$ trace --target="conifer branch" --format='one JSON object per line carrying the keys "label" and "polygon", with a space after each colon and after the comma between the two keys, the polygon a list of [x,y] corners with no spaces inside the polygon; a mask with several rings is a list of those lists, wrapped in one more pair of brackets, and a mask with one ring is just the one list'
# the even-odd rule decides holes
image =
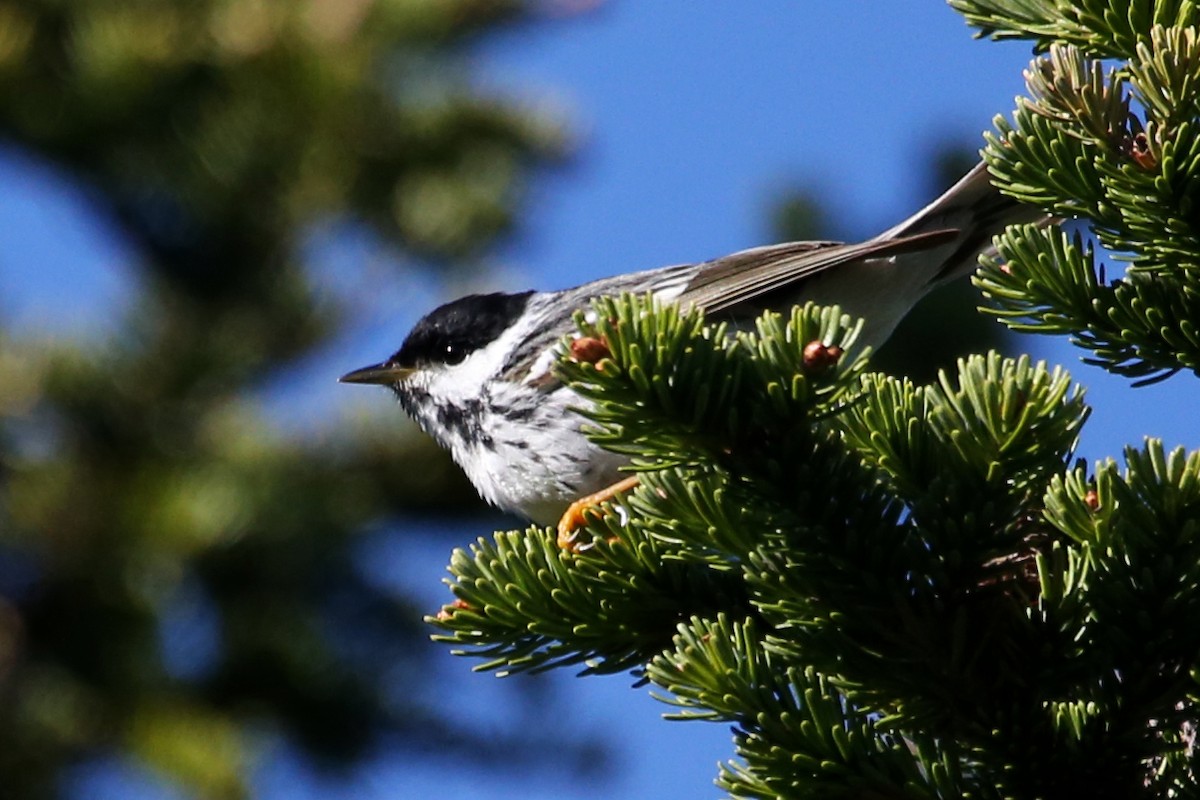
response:
{"label": "conifer branch", "polygon": [[978,35],[998,40],[1011,39],[1031,40],[1039,51],[1045,51],[1053,44],[1070,44],[1097,58],[1128,58],[1153,26],[1193,26],[1197,24],[1197,8],[1192,0],[949,0],[949,4],[963,15],[968,23],[979,29]]}
{"label": "conifer branch", "polygon": [[1035,226],[1011,227],[997,242],[998,258],[985,258],[976,282],[995,306],[988,309],[1015,330],[1067,336],[1090,352],[1087,361],[1145,384],[1200,365],[1196,324],[1200,286],[1200,221],[1195,212],[1200,192],[1200,51],[1196,28],[1153,26],[1134,45],[1124,66],[1106,69],[1074,46],[1051,43],[1048,57],[1034,61],[1026,73],[1029,96],[1020,101],[1011,121],[998,118],[984,153],[998,185],[1005,192],[1062,217],[1086,220],[1096,241],[1112,258],[1129,263],[1123,278],[1109,281],[1092,242]]}
{"label": "conifer branch", "polygon": [[[457,599],[435,621],[447,639],[500,673],[585,663],[589,671],[634,671],[663,689],[678,718],[732,723],[737,759],[722,766],[717,785],[736,797],[1179,797],[1200,795],[1192,765],[1200,679],[1200,452],[1166,451],[1157,440],[1088,467],[1074,451],[1090,409],[1064,370],[993,354],[972,356],[928,386],[869,372],[854,344],[859,325],[836,309],[805,306],[736,330],[642,296],[599,299],[562,346],[556,372],[579,396],[592,442],[629,456],[640,486],[587,522],[580,552],[561,552],[547,531],[509,532],[455,553],[450,584]],[[1047,54],[1027,71],[1028,95],[988,138],[984,156],[1001,191],[1087,225],[1090,236],[1037,225],[1011,227],[975,277],[1000,321],[1018,330],[1071,336],[1096,364],[1143,382],[1200,367],[1200,216],[1200,50],[1191,1],[951,0],[987,36],[1030,39]],[[1123,277],[1110,282],[1097,255],[1104,252],[1129,264]]]}

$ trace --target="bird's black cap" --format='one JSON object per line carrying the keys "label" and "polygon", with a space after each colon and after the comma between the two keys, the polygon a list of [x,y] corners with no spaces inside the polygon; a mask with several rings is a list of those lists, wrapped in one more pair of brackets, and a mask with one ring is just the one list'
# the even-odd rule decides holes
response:
{"label": "bird's black cap", "polygon": [[416,367],[432,364],[457,364],[474,352],[495,340],[524,312],[532,291],[514,294],[498,293],[469,295],[441,306],[418,321],[399,349],[387,362],[398,367]]}

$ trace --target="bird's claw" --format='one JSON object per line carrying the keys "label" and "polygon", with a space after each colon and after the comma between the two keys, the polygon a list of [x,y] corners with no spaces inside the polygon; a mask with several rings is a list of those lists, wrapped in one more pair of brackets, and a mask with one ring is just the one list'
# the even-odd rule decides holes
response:
{"label": "bird's claw", "polygon": [[569,506],[560,519],[557,528],[557,544],[560,549],[571,552],[580,552],[592,546],[592,542],[579,542],[579,530],[586,525],[588,513],[598,516],[598,507],[601,503],[611,500],[615,497],[636,487],[640,482],[638,476],[631,476],[615,483],[599,491],[576,500]]}

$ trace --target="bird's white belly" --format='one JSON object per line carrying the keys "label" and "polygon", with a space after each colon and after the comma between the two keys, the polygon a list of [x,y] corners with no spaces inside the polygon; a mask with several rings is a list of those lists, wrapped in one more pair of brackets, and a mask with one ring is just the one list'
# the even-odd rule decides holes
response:
{"label": "bird's white belly", "polygon": [[[519,514],[541,525],[555,524],[569,505],[581,497],[604,488],[621,479],[619,468],[628,462],[625,457],[603,450],[586,439],[579,430],[585,419],[562,403],[564,393],[561,389],[527,410],[528,415],[519,425],[490,413],[481,425],[482,440],[474,443],[459,442],[453,449],[455,458],[483,498],[501,509]],[[583,401],[570,393],[571,404],[578,405]]]}

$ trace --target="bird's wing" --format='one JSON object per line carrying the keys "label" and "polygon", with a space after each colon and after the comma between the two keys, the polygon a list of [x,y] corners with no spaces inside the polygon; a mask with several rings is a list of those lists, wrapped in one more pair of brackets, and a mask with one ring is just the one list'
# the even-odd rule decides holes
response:
{"label": "bird's wing", "polygon": [[[750,249],[699,264],[687,264],[613,276],[539,298],[535,301],[544,306],[537,311],[544,317],[503,367],[500,374],[507,379],[526,381],[547,390],[555,388],[559,382],[542,362],[544,352],[571,330],[571,314],[597,296],[649,290],[664,293],[684,306],[693,305],[713,314],[730,310],[743,303],[786,287],[794,287],[803,280],[843,264],[873,258],[884,258],[931,248],[954,240],[959,234],[958,230],[948,228],[854,244],[823,241],[792,242]],[[756,314],[760,309],[746,310]]]}
{"label": "bird's wing", "polygon": [[711,312],[725,311],[755,298],[798,283],[817,274],[850,262],[887,257],[929,249],[953,241],[960,233],[957,229],[947,228],[891,238],[870,240],[856,244],[845,244],[834,242],[795,242],[766,246],[738,252],[703,264],[677,300],[684,304],[693,304]]}

